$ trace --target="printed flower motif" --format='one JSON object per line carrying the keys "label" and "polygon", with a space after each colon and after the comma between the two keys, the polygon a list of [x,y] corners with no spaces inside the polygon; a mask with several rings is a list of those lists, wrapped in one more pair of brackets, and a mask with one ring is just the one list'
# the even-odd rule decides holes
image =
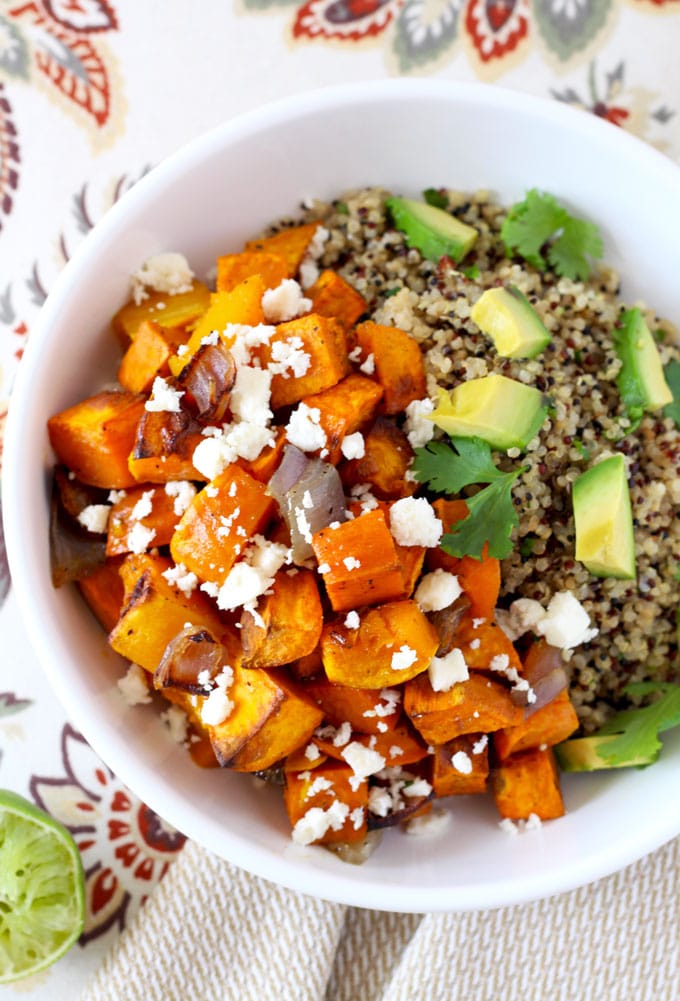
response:
{"label": "printed flower motif", "polygon": [[[2,227],[2,216],[7,215],[11,212],[13,201],[13,195],[18,183],[19,148],[16,139],[16,130],[12,118],[12,111],[3,85],[0,81],[0,231]],[[7,54],[11,50],[3,50],[2,22],[0,19],[0,71],[3,65],[3,54]]]}
{"label": "printed flower motif", "polygon": [[406,0],[396,22],[394,49],[401,70],[406,71],[416,66],[427,64],[446,51],[454,42],[458,32],[459,16],[465,0]]}
{"label": "printed flower motif", "polygon": [[[34,776],[30,783],[31,793],[38,805],[64,824],[73,834],[82,856],[86,877],[87,916],[81,941],[83,945],[116,924],[121,929],[146,898],[151,890],[165,874],[185,842],[185,837],[167,824],[123,786],[101,762],[80,734],[66,724],[62,733],[62,760],[65,776],[61,778]],[[105,846],[113,848],[113,853],[104,851]]]}
{"label": "printed flower motif", "polygon": [[465,20],[465,25],[475,48],[481,60],[485,63],[503,58],[516,49],[521,41],[527,37],[529,29],[529,9],[528,0],[469,0]]}
{"label": "printed flower motif", "polygon": [[314,39],[318,37],[329,39],[355,41],[380,34],[387,28],[404,0],[308,0],[299,10],[293,25],[293,37]]}

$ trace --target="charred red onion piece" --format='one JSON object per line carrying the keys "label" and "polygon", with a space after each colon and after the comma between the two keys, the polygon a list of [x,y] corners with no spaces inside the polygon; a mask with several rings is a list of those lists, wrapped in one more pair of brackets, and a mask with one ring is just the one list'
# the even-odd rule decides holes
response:
{"label": "charred red onion piece", "polygon": [[515,703],[525,707],[525,717],[529,716],[552,701],[569,684],[560,649],[550,645],[543,640],[539,640],[531,648],[526,658],[522,675],[527,681],[535,696],[535,701],[527,702],[527,691],[513,691],[511,695]]}
{"label": "charred red onion piece", "polygon": [[461,594],[450,606],[435,612],[429,613],[427,617],[436,629],[440,643],[435,656],[444,657],[456,647],[456,633],[461,621],[471,605],[469,598],[465,594]]}
{"label": "charred red onion piece", "polygon": [[199,420],[208,423],[220,423],[224,418],[230,402],[230,393],[236,379],[236,366],[231,354],[221,342],[216,344],[202,344],[177,377],[177,383],[186,392],[181,404]]}
{"label": "charred red onion piece", "polygon": [[227,653],[225,649],[208,630],[188,625],[170,641],[154,674],[154,688],[159,689],[170,687],[195,694],[206,694],[210,689],[211,683],[227,662]]}
{"label": "charred red onion piece", "polygon": [[51,575],[54,587],[59,587],[69,582],[79,580],[84,577],[97,566],[103,563],[105,559],[106,535],[94,535],[81,526],[67,511],[60,497],[58,488],[55,482],[51,499],[50,528],[49,532]]}

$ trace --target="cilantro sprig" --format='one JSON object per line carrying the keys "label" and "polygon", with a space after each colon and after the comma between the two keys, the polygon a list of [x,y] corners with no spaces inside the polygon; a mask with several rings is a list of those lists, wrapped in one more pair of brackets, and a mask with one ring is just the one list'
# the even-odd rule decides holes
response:
{"label": "cilantro sprig", "polygon": [[531,188],[524,200],[513,205],[502,225],[501,235],[509,255],[516,253],[539,270],[543,271],[550,267],[559,275],[575,280],[586,280],[590,273],[591,265],[589,259],[601,258],[603,251],[603,243],[597,226],[590,222],[574,217],[550,195]]}
{"label": "cilantro sprig", "polygon": [[664,369],[664,373],[667,384],[673,395],[673,402],[665,406],[663,412],[665,416],[670,418],[675,421],[676,426],[680,427],[680,362],[673,360],[668,363]]}
{"label": "cilantro sprig", "polygon": [[640,682],[628,685],[624,690],[628,695],[643,696],[658,693],[660,697],[650,704],[643,707],[627,709],[618,713],[598,730],[596,736],[613,735],[612,739],[603,744],[599,751],[600,756],[609,767],[618,767],[642,758],[650,764],[657,759],[662,746],[657,735],[680,724],[680,685],[660,682]]}
{"label": "cilantro sprig", "polygon": [[441,548],[452,556],[461,557],[467,555],[481,560],[483,547],[488,543],[488,554],[499,559],[505,558],[512,550],[511,532],[520,523],[512,499],[512,487],[523,468],[505,473],[495,466],[488,443],[479,438],[451,437],[450,444],[436,441],[417,449],[412,469],[415,478],[438,493],[457,494],[466,486],[487,484],[473,496],[464,498],[469,512],[467,517],[456,523],[441,539]]}

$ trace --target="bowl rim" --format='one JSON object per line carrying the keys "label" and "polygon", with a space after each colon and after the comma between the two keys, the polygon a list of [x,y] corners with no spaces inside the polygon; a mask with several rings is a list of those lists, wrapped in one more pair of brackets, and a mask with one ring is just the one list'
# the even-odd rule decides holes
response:
{"label": "bowl rim", "polygon": [[[517,111],[537,119],[563,122],[571,133],[600,138],[609,127],[608,143],[619,147],[622,156],[636,157],[652,175],[680,189],[680,168],[666,156],[639,139],[592,115],[551,100],[487,84],[404,78],[337,85],[295,94],[242,113],[188,142],[153,169],[116,203],[81,243],[51,289],[31,335],[11,393],[5,437],[5,470],[18,471],[21,466],[21,427],[31,405],[30,387],[34,371],[39,367],[41,346],[62,306],[78,286],[81,263],[111,241],[144,202],[148,191],[163,189],[226,144],[248,137],[279,122],[372,99],[398,100],[430,98]],[[191,810],[182,823],[183,832],[219,855],[257,875],[301,892],[350,905],[409,912],[477,910],[520,903],[570,890],[611,873],[659,847],[680,832],[680,806],[647,831],[624,831],[620,840],[588,855],[587,863],[571,864],[537,880],[522,873],[483,887],[463,887],[452,905],[452,887],[395,886],[371,877],[358,884],[281,855],[222,829],[218,840],[214,831],[206,832]],[[64,682],[42,629],[39,609],[34,602],[29,560],[24,560],[21,528],[24,486],[20,475],[15,482],[3,480],[3,514],[7,552],[20,614],[37,658],[69,716],[104,762],[116,761],[115,774],[161,816],[176,817],[177,792],[160,788],[139,790],[131,760],[119,759],[105,730],[89,719],[87,710]]]}

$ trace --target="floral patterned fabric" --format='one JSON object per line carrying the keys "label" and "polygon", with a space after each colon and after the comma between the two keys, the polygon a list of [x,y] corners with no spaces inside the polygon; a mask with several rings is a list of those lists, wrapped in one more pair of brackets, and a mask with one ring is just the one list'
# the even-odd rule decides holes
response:
{"label": "floral patterned fabric", "polygon": [[[276,97],[319,85],[408,74],[491,82],[572,104],[634,133],[680,160],[680,0],[304,0],[202,0],[200,5],[170,0],[161,5],[130,0],[0,0],[0,447],[13,379],[37,312],[61,267],[104,212],[151,167],[187,140],[239,112]],[[73,831],[86,868],[88,915],[81,943],[52,969],[3,993],[53,1001],[73,997],[181,850],[184,839],[126,790],[72,727],[41,674],[21,626],[11,590],[3,538],[0,531],[0,786],[13,788],[50,812]]]}

